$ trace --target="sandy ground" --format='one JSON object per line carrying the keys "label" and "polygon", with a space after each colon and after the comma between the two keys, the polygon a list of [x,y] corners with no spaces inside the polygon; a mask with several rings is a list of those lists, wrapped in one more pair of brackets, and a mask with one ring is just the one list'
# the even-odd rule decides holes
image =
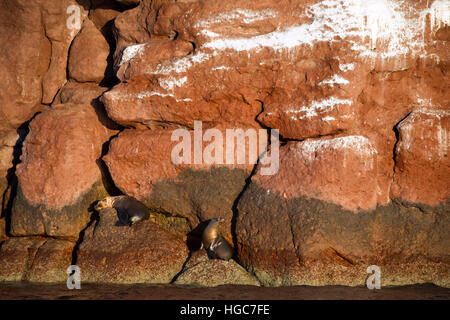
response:
{"label": "sandy ground", "polygon": [[450,300],[450,289],[440,287],[430,284],[426,284],[396,287],[385,287],[378,290],[370,290],[364,287],[327,286],[321,287],[300,286],[284,287],[261,287],[234,285],[228,285],[210,288],[204,288],[169,285],[117,285],[95,284],[82,284],[80,290],[68,290],[65,284],[40,284],[18,283],[0,283],[0,300],[11,299],[69,299],[84,300],[101,299],[107,300],[112,299],[181,300],[311,300],[331,299],[336,300],[363,300]]}

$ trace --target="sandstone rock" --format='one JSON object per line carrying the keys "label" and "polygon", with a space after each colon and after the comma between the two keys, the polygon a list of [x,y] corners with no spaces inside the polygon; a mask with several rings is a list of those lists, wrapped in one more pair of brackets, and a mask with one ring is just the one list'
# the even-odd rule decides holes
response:
{"label": "sandstone rock", "polygon": [[169,283],[176,274],[180,271],[188,253],[187,248],[182,239],[169,233],[156,224],[150,221],[144,221],[136,224],[131,227],[115,225],[118,219],[115,209],[105,209],[100,211],[98,221],[87,229],[77,255],[77,264],[82,270],[82,282],[141,283]]}
{"label": "sandstone rock", "polygon": [[354,211],[361,210],[370,210],[375,208],[377,203],[377,172],[376,161],[377,151],[366,137],[359,136],[341,136],[343,137],[306,140],[302,142],[289,142],[280,148],[280,165],[279,170],[276,174],[262,176],[258,171],[251,181],[269,192],[278,192],[283,199],[294,198],[300,195],[310,198],[314,198],[334,203],[340,205],[345,209]]}
{"label": "sandstone rock", "polygon": [[261,283],[266,286],[295,285],[364,285],[367,277],[366,268],[371,265],[378,265],[382,271],[382,285],[400,285],[431,282],[441,286],[449,286],[450,262],[446,253],[449,244],[448,229],[450,225],[449,215],[437,210],[427,213],[422,212],[414,208],[407,208],[395,203],[385,206],[378,206],[374,211],[366,211],[355,214],[334,204],[301,196],[294,198],[285,198],[278,192],[269,192],[252,182],[239,200],[236,227],[238,257],[243,266],[258,278]]}
{"label": "sandstone rock", "polygon": [[447,110],[431,110],[424,109],[414,111],[404,120],[397,127],[399,139],[395,152],[395,167],[394,180],[391,191],[392,198],[397,199],[401,199],[407,202],[412,203],[426,204],[433,207],[446,204],[449,200],[450,196],[450,161],[449,157],[450,127],[450,112]]}
{"label": "sandstone rock", "polygon": [[81,31],[74,40],[69,53],[68,71],[71,78],[79,82],[99,82],[104,78],[107,65],[107,58],[109,54],[109,45],[101,33],[90,20],[86,20]]}
{"label": "sandstone rock", "polygon": [[395,203],[384,206],[377,205],[377,152],[367,138],[354,136],[300,141],[289,142],[280,148],[280,166],[278,174],[271,176],[262,176],[256,171],[249,186],[239,200],[236,227],[237,249],[240,262],[265,285],[292,285],[296,284],[319,285],[331,284],[354,285],[363,285],[367,276],[365,271],[369,265],[375,264],[383,269],[383,285],[428,282],[449,286],[448,267],[450,262],[444,251],[450,240],[445,231],[450,225],[449,216],[438,207],[427,213]]}
{"label": "sandstone rock", "polygon": [[[142,74],[142,69],[150,69],[155,68],[161,63],[170,59],[183,57],[193,52],[194,49],[192,43],[185,41],[174,41],[165,39],[163,40],[155,40],[145,44],[132,45],[125,48],[122,53],[121,60],[118,66],[119,68],[117,74],[118,78],[123,81],[134,78],[137,75]],[[136,57],[138,56],[142,59],[140,59],[134,63],[127,63],[132,59]]]}
{"label": "sandstone rock", "polygon": [[[146,6],[145,11],[140,6],[123,12],[116,17],[113,28],[116,40],[116,51],[114,54],[115,65],[119,63],[121,55],[121,53],[125,47],[145,42],[150,40],[150,35],[145,27],[146,25],[147,16],[149,12],[147,8],[147,2],[146,1],[140,5]],[[156,14],[156,12],[150,10],[150,14],[152,15]],[[152,3],[149,5],[153,5],[153,1]]]}
{"label": "sandstone rock", "polygon": [[[19,137],[16,130],[12,130],[4,132],[0,132],[0,195],[3,197],[8,187],[7,174],[8,176],[8,170],[13,167],[14,147]],[[7,200],[6,197],[2,198],[2,203],[6,204]]]}
{"label": "sandstone rock", "polygon": [[42,1],[43,23],[46,37],[51,44],[51,54],[50,63],[47,71],[42,80],[42,103],[49,104],[53,102],[54,98],[58,91],[64,84],[67,81],[66,76],[67,60],[69,49],[72,41],[79,31],[82,24],[89,12],[80,3],[80,1],[70,0],[66,0],[55,3]]}
{"label": "sandstone rock", "polygon": [[243,285],[250,285],[259,286],[259,283],[243,268],[233,260],[224,261],[215,259],[209,260],[205,251],[200,251],[194,252],[186,268],[180,275],[174,283],[176,284],[212,287],[228,284]]}
{"label": "sandstone rock", "polygon": [[67,104],[55,106],[37,116],[30,124],[30,132],[25,141],[21,162],[17,167],[16,172],[19,184],[11,218],[11,235],[44,235],[68,237],[77,237],[80,230],[86,226],[90,216],[88,209],[92,202],[104,196],[105,191],[101,182],[101,173],[96,163],[102,152],[102,145],[114,132],[102,126],[93,107],[88,105],[78,105]]}
{"label": "sandstone rock", "polygon": [[40,246],[35,255],[29,270],[26,275],[26,280],[32,282],[52,282],[50,283],[60,282],[65,283],[68,277],[66,270],[72,263],[72,253],[75,243],[70,241],[55,239],[49,239],[41,246]]}
{"label": "sandstone rock", "polygon": [[8,239],[6,229],[6,222],[5,218],[0,218],[0,244],[6,240]]}
{"label": "sandstone rock", "polygon": [[90,11],[90,17],[92,21],[99,30],[103,31],[107,24],[112,22],[120,13],[121,9],[120,5],[112,1],[102,1],[99,3],[94,3]]}
{"label": "sandstone rock", "polygon": [[64,86],[62,87],[59,94],[55,100],[55,104],[63,104],[67,103],[78,104],[84,104],[88,105],[92,104],[93,100],[97,99],[107,88],[99,86],[98,84],[92,83],[85,83],[69,82]]}
{"label": "sandstone rock", "polygon": [[11,238],[2,244],[0,251],[0,281],[18,281],[25,280],[27,272],[30,268],[38,248],[46,242],[46,238],[35,238],[21,237],[19,238]]}
{"label": "sandstone rock", "polygon": [[[223,217],[226,221],[221,228],[225,236],[231,239],[230,227],[233,214],[232,209],[235,200],[243,189],[245,185],[245,179],[249,176],[254,164],[214,165],[205,163],[199,164],[182,164],[177,165],[172,162],[171,154],[178,141],[171,141],[172,129],[143,131],[127,130],[121,133],[118,138],[112,140],[108,154],[103,158],[109,169],[116,186],[126,194],[134,197],[142,201],[150,208],[157,211],[185,217],[189,219],[191,227],[195,227],[198,223],[216,217]],[[246,159],[248,164],[248,142],[246,142]],[[223,130],[223,147],[226,143],[225,130]],[[208,144],[204,142],[202,151],[204,151]],[[191,143],[191,151],[193,155],[195,149]],[[190,161],[194,163],[194,154]],[[194,140],[191,132],[192,141]]]}
{"label": "sandstone rock", "polygon": [[71,265],[72,253],[74,242],[55,239],[24,237],[18,238],[11,238],[4,243],[0,250],[0,281],[22,281],[20,280],[35,282],[65,282],[67,279],[66,269]]}
{"label": "sandstone rock", "polygon": [[[371,71],[388,72],[414,69],[418,57],[432,55],[447,58],[442,45],[432,45],[423,39],[424,16],[445,10],[438,5],[426,11],[423,4],[397,4],[394,22],[378,23],[390,19],[392,8],[384,2],[377,4],[349,1],[343,5],[337,1],[316,1],[281,3],[266,1],[255,3],[228,2],[220,5],[214,2],[187,1],[179,3],[143,2],[136,8],[118,16],[116,23],[118,42],[115,61],[121,78],[128,80],[104,95],[103,101],[111,118],[124,125],[164,121],[192,126],[193,120],[251,123],[258,114],[263,125],[280,129],[281,135],[288,138],[301,139],[351,130],[358,126],[361,91],[366,87]],[[169,56],[156,64],[147,64],[154,54],[152,49],[163,40],[172,39],[172,48],[164,52]],[[178,44],[193,42],[194,51],[178,49]],[[369,38],[365,19],[374,24]],[[431,26],[433,32],[442,25],[434,22]],[[418,39],[413,46],[409,45],[413,39]],[[258,103],[263,102],[264,111]]]}
{"label": "sandstone rock", "polygon": [[47,71],[51,53],[50,42],[45,38],[39,3],[18,0],[0,3],[0,27],[2,31],[0,37],[0,63],[2,67],[0,71],[1,82],[0,87],[0,131],[18,128],[23,123],[29,119],[38,111],[44,107],[40,104],[42,96],[41,80]]}

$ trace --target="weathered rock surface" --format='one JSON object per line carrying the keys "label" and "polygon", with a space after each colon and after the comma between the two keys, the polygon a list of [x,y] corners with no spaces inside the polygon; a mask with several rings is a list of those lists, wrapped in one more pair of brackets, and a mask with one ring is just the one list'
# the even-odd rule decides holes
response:
{"label": "weathered rock surface", "polygon": [[431,110],[423,109],[414,111],[404,120],[397,127],[399,137],[399,141],[395,150],[396,160],[394,179],[391,192],[392,198],[401,199],[411,203],[419,203],[431,206],[438,206],[444,204],[449,201],[450,195],[450,159],[449,155],[450,135],[450,110]]}
{"label": "weathered rock surface", "polygon": [[72,251],[75,243],[63,240],[31,237],[19,237],[17,238],[11,238],[4,243],[0,249],[0,281],[17,281],[46,282],[65,282],[67,279],[66,269],[71,265]]}
{"label": "weathered rock surface", "polygon": [[109,53],[109,46],[105,38],[90,20],[86,20],[80,32],[74,40],[69,52],[68,71],[71,78],[79,82],[99,82],[104,78],[107,65],[107,60]]}
{"label": "weathered rock surface", "polygon": [[[246,279],[231,262],[191,260],[179,274],[187,254],[184,235],[198,239],[202,222],[217,216],[227,219],[220,231],[234,245],[241,263],[265,285],[324,284],[363,285],[369,264],[381,266],[383,285],[428,282],[450,287],[448,247],[450,173],[448,154],[449,126],[449,20],[447,0],[420,1],[298,0],[225,1],[67,0],[58,2],[13,0],[0,4],[0,77],[0,188],[3,213],[11,223],[11,237],[0,245],[2,279],[49,281],[67,276],[60,269],[67,263],[71,245],[91,217],[88,207],[108,191],[134,196],[151,207],[151,219],[132,228],[115,229],[111,213],[91,224],[81,245],[79,258],[87,267],[89,281],[116,282],[170,282],[176,274],[179,280],[202,285],[217,285],[220,279],[206,276],[213,270],[230,271],[230,282]],[[279,170],[273,175],[261,176],[263,160],[253,172],[254,164],[229,165],[205,163],[174,165],[171,152],[178,142],[170,140],[175,128],[194,129],[195,120],[203,122],[203,129],[278,129],[281,137]],[[19,183],[11,216],[4,206],[15,193],[15,165],[23,136],[17,129],[45,108],[32,122],[16,173]],[[72,4],[79,9],[81,26],[69,27],[71,12],[65,10]],[[108,138],[122,128],[112,121],[128,128],[108,145]],[[29,237],[44,235],[65,239],[49,240]],[[104,157],[115,187],[100,156]]]}
{"label": "weathered rock surface", "polygon": [[55,106],[37,116],[30,124],[30,131],[24,143],[24,151],[16,171],[19,183],[17,196],[15,200],[11,220],[11,234],[16,235],[44,235],[70,237],[77,237],[80,230],[86,226],[90,216],[88,209],[92,202],[104,196],[105,192],[101,180],[101,173],[96,161],[100,158],[103,144],[113,132],[104,127],[100,122],[93,107],[89,105],[64,104]]}
{"label": "weathered rock surface", "polygon": [[72,261],[72,254],[75,243],[70,241],[55,239],[49,239],[41,246],[40,246],[35,255],[29,271],[26,274],[25,280],[32,282],[59,282],[66,283],[68,276],[66,272]]}
{"label": "weathered rock surface", "polygon": [[[189,219],[193,228],[200,222],[217,217],[223,217],[226,221],[221,228],[226,236],[231,237],[231,220],[233,215],[232,208],[235,200],[245,185],[245,180],[250,174],[253,164],[218,165],[205,163],[205,157],[202,164],[173,164],[171,154],[179,140],[171,141],[171,137],[174,130],[168,129],[163,129],[143,131],[127,130],[112,140],[108,154],[103,158],[109,169],[116,186],[126,194],[134,197],[142,201],[150,208],[157,211],[183,216]],[[190,131],[191,137],[191,163],[195,160],[192,131]],[[218,146],[224,148],[226,145],[225,130],[223,130],[223,143]],[[245,155],[248,160],[249,146],[247,142]],[[226,153],[223,149],[223,162],[226,162]],[[209,143],[203,143],[203,153]]]}
{"label": "weathered rock surface", "polygon": [[2,196],[2,203],[7,203],[7,197],[5,193],[8,187],[8,181],[7,177],[9,169],[13,167],[14,147],[19,137],[16,130],[12,130],[4,132],[0,132],[0,196]]}
{"label": "weathered rock surface", "polygon": [[[373,210],[355,213],[333,203],[304,196],[285,197],[281,187],[267,189],[268,183],[263,188],[257,173],[239,201],[236,228],[238,257],[241,263],[265,285],[292,285],[296,284],[317,285],[364,285],[367,275],[365,271],[369,265],[376,265],[381,268],[383,285],[396,285],[410,283],[430,282],[443,286],[449,286],[450,272],[448,255],[450,218],[447,212],[438,208],[426,213],[414,208],[408,208],[396,203],[380,206]],[[335,182],[332,188],[342,185],[342,182]],[[354,177],[358,176],[358,170],[354,171]],[[365,189],[374,187],[368,183]],[[290,186],[286,183],[286,195]],[[272,182],[273,187],[276,182],[276,178]]]}
{"label": "weathered rock surface", "polygon": [[66,0],[53,3],[43,2],[42,15],[43,19],[43,23],[45,30],[45,36],[51,44],[51,52],[50,63],[47,71],[42,80],[42,103],[49,104],[53,102],[54,98],[58,91],[64,84],[67,80],[67,64],[69,49],[72,41],[79,31],[83,21],[87,18],[88,12],[80,2],[75,0]]}
{"label": "weathered rock surface", "polygon": [[211,260],[207,257],[206,251],[202,250],[200,251],[194,252],[185,269],[179,276],[174,283],[177,284],[199,286],[212,287],[220,285],[232,284],[239,285],[252,285],[259,286],[258,281],[253,277],[243,268],[233,260],[229,260],[227,261],[215,259]]}
{"label": "weathered rock surface", "polygon": [[348,210],[366,210],[375,209],[377,202],[377,151],[369,140],[362,136],[342,136],[335,138],[330,138],[306,140],[302,142],[289,142],[280,148],[280,166],[278,172],[274,175],[261,175],[259,171],[251,180],[269,192],[279,192],[281,197],[286,199],[301,196],[323,200],[337,204]]}
{"label": "weathered rock surface", "polygon": [[103,32],[104,29],[108,27],[107,24],[109,24],[119,15],[122,10],[121,6],[113,1],[105,0],[103,1],[94,1],[91,8],[90,13],[90,18],[98,29]]}
{"label": "weathered rock surface", "polygon": [[82,281],[87,282],[138,283],[169,283],[180,270],[189,253],[183,239],[168,232],[158,225],[150,221],[143,221],[132,226],[115,226],[118,219],[115,209],[105,209],[100,211],[98,221],[86,229],[83,241],[80,246],[77,255],[77,265],[82,269]]}
{"label": "weathered rock surface", "polygon": [[6,222],[5,218],[1,218],[0,221],[0,243],[8,239],[6,229]]}
{"label": "weathered rock surface", "polygon": [[79,83],[71,81],[61,88],[61,90],[55,100],[55,104],[64,104],[68,103],[79,104],[92,104],[93,100],[94,100],[101,96],[108,88],[102,87],[95,83]]}
{"label": "weathered rock surface", "polygon": [[29,119],[38,111],[44,107],[40,104],[42,96],[41,81],[47,70],[49,64],[51,47],[49,41],[45,38],[42,23],[39,3],[16,0],[0,4],[0,46],[0,63],[2,67],[0,71],[1,82],[0,87],[0,131],[18,128],[23,123]]}
{"label": "weathered rock surface", "polygon": [[47,240],[44,238],[36,238],[21,237],[17,238],[11,238],[2,244],[0,251],[0,281],[18,281],[25,280],[27,274],[30,269],[38,248],[42,246]]}

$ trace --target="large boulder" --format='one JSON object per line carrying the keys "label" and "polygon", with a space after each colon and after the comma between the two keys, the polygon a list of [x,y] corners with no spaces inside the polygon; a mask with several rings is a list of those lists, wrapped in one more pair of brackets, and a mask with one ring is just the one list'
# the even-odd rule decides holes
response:
{"label": "large boulder", "polygon": [[32,282],[63,283],[65,283],[68,277],[67,270],[72,263],[72,255],[75,244],[75,242],[58,239],[48,239],[37,251],[26,275],[25,280]]}
{"label": "large boulder", "polygon": [[[194,120],[252,123],[256,116],[263,125],[279,129],[283,137],[297,139],[350,131],[358,126],[361,106],[360,94],[370,83],[372,70],[381,73],[414,69],[417,59],[423,64],[436,66],[435,55],[446,59],[446,51],[442,41],[433,44],[424,39],[421,26],[429,27],[426,19],[430,16],[432,33],[438,32],[447,21],[434,21],[445,16],[445,6],[435,5],[427,11],[423,3],[392,3],[385,1],[379,3],[350,1],[342,5],[339,1],[297,1],[274,3],[268,0],[256,3],[233,0],[225,3],[188,1],[182,2],[141,2],[138,7],[119,15],[115,22],[118,43],[115,55],[115,65],[123,82],[104,95],[104,102],[109,115],[120,124],[134,126],[155,121],[173,122],[191,127]],[[407,99],[410,91],[406,88],[395,95]]]}
{"label": "large boulder", "polygon": [[80,32],[74,40],[69,53],[68,70],[70,78],[80,82],[100,82],[104,79],[107,66],[107,60],[109,53],[109,47],[108,43],[100,31],[95,27],[94,23],[87,19],[84,23]]}
{"label": "large boulder", "polygon": [[2,67],[0,71],[1,82],[0,87],[0,131],[13,129],[17,128],[30,118],[38,111],[43,108],[41,104],[42,92],[42,80],[47,71],[50,60],[51,52],[50,42],[45,36],[45,31],[42,25],[42,16],[39,3],[19,0],[4,2],[0,3],[0,27],[2,31],[0,35],[0,63]]}
{"label": "large boulder", "polygon": [[395,152],[394,180],[391,191],[392,198],[411,203],[423,204],[434,207],[448,204],[450,196],[450,159],[449,154],[450,132],[450,110],[434,110],[420,109],[413,112],[397,126],[399,140]]}
{"label": "large boulder", "polygon": [[63,240],[31,237],[19,237],[15,238],[11,238],[4,243],[0,249],[0,281],[18,281],[43,282],[50,282],[52,283],[61,282],[65,283],[68,276],[66,272],[67,268],[71,265],[72,253],[75,243],[70,241]]}
{"label": "large boulder", "polygon": [[83,241],[78,249],[76,264],[80,267],[82,282],[111,283],[146,283],[165,284],[170,283],[175,276],[182,268],[188,254],[188,250],[183,238],[170,233],[154,222],[145,220],[132,226],[117,226],[118,216],[116,210],[109,208],[100,211],[98,220],[85,230]]}
{"label": "large boulder", "polygon": [[78,233],[86,226],[91,214],[88,210],[91,204],[96,200],[106,195],[102,182],[102,176],[97,161],[100,157],[102,152],[102,146],[114,132],[103,126],[99,120],[94,108],[89,105],[64,104],[66,105],[56,105],[40,114],[30,123],[30,131],[24,143],[24,150],[16,172],[19,184],[11,216],[11,234],[16,236],[33,235],[43,235],[69,237],[78,237]]}
{"label": "large boulder", "polygon": [[47,239],[40,237],[19,237],[17,238],[11,238],[2,244],[0,248],[0,281],[17,281],[26,280],[26,277],[30,269],[37,251],[47,240]]}
{"label": "large boulder", "polygon": [[[173,151],[179,143],[178,139],[171,140],[172,134],[177,133],[172,129],[159,129],[146,131],[126,130],[116,138],[112,140],[108,154],[103,158],[107,165],[116,186],[126,194],[134,197],[142,201],[153,210],[174,215],[180,215],[189,219],[192,228],[200,222],[217,217],[222,217],[226,221],[221,228],[224,235],[231,239],[231,226],[234,202],[244,187],[254,165],[248,162],[249,144],[247,138],[245,144],[245,155],[246,163],[236,164],[226,164],[206,163],[206,156],[199,164],[195,164],[194,133],[190,130],[184,130],[191,138],[189,144],[192,154],[190,164],[177,164],[173,162],[172,155]],[[223,134],[223,141],[218,145],[223,151],[223,163],[226,159],[226,130],[222,129],[219,133]],[[203,156],[209,143],[204,142],[199,154]],[[235,153],[242,146],[236,143]]]}
{"label": "large boulder", "polygon": [[241,266],[233,260],[226,261],[217,259],[209,259],[205,250],[194,252],[180,275],[176,279],[174,284],[207,287],[213,287],[221,285],[248,285],[259,286],[258,281],[252,276]]}
{"label": "large boulder", "polygon": [[376,151],[365,137],[343,137],[339,138],[290,142],[280,148],[280,168],[278,174],[271,176],[261,176],[258,169],[239,201],[236,228],[238,257],[241,263],[265,285],[294,285],[298,284],[315,285],[364,285],[367,275],[366,270],[371,264],[381,267],[383,285],[395,285],[426,282],[432,282],[438,285],[449,286],[449,260],[446,252],[450,242],[447,231],[450,226],[450,216],[438,207],[426,212],[394,203],[382,206],[377,204],[377,170]]}
{"label": "large boulder", "polygon": [[65,0],[54,3],[42,1],[43,23],[46,37],[51,44],[51,52],[50,63],[47,71],[42,80],[42,103],[47,104],[51,104],[59,89],[64,85],[67,80],[67,66],[69,49],[73,40],[79,31],[81,26],[89,13],[85,8],[85,4],[87,4],[88,0],[79,1],[73,0]]}

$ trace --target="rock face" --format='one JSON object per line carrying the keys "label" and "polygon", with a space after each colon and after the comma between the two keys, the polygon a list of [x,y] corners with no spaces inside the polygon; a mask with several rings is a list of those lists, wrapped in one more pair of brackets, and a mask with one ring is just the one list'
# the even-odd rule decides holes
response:
{"label": "rock face", "polygon": [[46,72],[50,58],[50,43],[45,37],[41,22],[41,14],[39,6],[35,1],[31,5],[25,1],[13,1],[6,3],[2,3],[0,11],[0,27],[2,31],[0,37],[0,45],[1,51],[0,58],[1,68],[0,75],[3,80],[0,89],[2,93],[0,99],[0,129],[16,129],[24,122],[31,118],[33,114],[42,108],[40,104],[42,95],[41,81]]}
{"label": "rock face", "polygon": [[68,56],[69,48],[72,43],[72,41],[79,31],[82,24],[86,19],[88,13],[85,9],[82,1],[68,0],[60,1],[56,4],[57,5],[43,2],[44,8],[42,9],[43,15],[43,22],[45,30],[45,35],[51,44],[51,51],[50,64],[46,73],[43,78],[43,86],[42,103],[49,104],[53,102],[54,98],[58,91],[64,84],[67,80],[66,77]]}
{"label": "rock face", "polygon": [[[245,180],[249,175],[253,165],[243,164],[237,164],[237,157],[236,164],[222,165],[205,163],[205,156],[201,164],[193,164],[195,155],[193,131],[185,131],[192,137],[189,145],[192,153],[191,160],[192,164],[175,164],[172,160],[172,152],[179,141],[170,141],[174,130],[162,129],[145,131],[127,130],[121,133],[118,138],[112,140],[108,154],[103,158],[109,169],[116,186],[125,193],[142,201],[153,210],[174,215],[181,215],[189,219],[193,228],[200,222],[217,217],[223,217],[226,221],[221,228],[225,236],[231,237],[231,224],[234,202],[245,185]],[[226,162],[226,133],[223,129],[223,140],[216,150],[222,148],[224,157],[222,162]],[[209,143],[204,143],[199,155],[203,156]],[[247,141],[245,157],[249,157],[249,145]],[[238,147],[234,152],[238,153]]]}
{"label": "rock face", "polygon": [[0,249],[0,281],[20,281],[25,279],[38,249],[40,247],[46,242],[46,238],[34,238],[21,237],[17,238],[12,238],[3,243]]}
{"label": "rock face", "polygon": [[243,268],[233,260],[229,260],[227,261],[214,259],[212,260],[208,259],[206,252],[204,250],[195,252],[189,261],[184,270],[179,276],[174,283],[176,284],[198,286],[212,287],[220,285],[232,284],[239,285],[250,285],[259,286],[259,283]]}
{"label": "rock face", "polygon": [[264,176],[257,173],[252,180],[269,192],[279,192],[281,197],[287,199],[302,196],[319,199],[340,205],[346,209],[356,211],[360,209],[364,210],[375,209],[377,202],[377,151],[369,140],[362,136],[340,136],[342,137],[307,140],[300,142],[289,142],[280,149],[280,168],[277,174]]}
{"label": "rock face", "polygon": [[59,282],[66,283],[68,276],[66,272],[67,268],[72,264],[72,253],[75,243],[70,241],[56,239],[47,241],[37,250],[29,271],[26,275],[25,280],[32,282],[50,282],[52,283]]}
{"label": "rock face", "polygon": [[17,196],[15,200],[11,220],[11,235],[44,235],[70,237],[77,237],[80,230],[86,226],[90,216],[88,209],[92,202],[104,196],[105,192],[101,180],[101,173],[96,163],[102,152],[102,145],[112,133],[100,123],[93,107],[89,105],[80,105],[67,104],[56,106],[38,115],[30,124],[30,132],[24,144],[24,151],[16,171],[19,183]]}
{"label": "rock face", "polygon": [[[369,177],[361,177],[361,171],[356,167],[342,176],[343,181],[335,182],[340,170],[318,189],[308,183],[307,168],[296,175],[291,165],[294,156],[303,157],[294,153],[292,149],[299,150],[306,141],[282,147],[288,149],[280,165],[280,176],[262,178],[256,173],[239,201],[236,227],[238,255],[241,262],[247,269],[253,272],[263,285],[293,285],[297,284],[316,285],[334,284],[339,285],[364,285],[367,277],[365,271],[369,265],[376,265],[381,268],[383,285],[429,282],[444,286],[449,286],[449,261],[446,252],[449,244],[448,229],[450,222],[448,212],[439,207],[434,208],[428,212],[406,207],[396,203],[352,212],[350,204],[355,194],[346,188],[345,179],[362,179],[359,193],[362,198],[375,194],[376,185]],[[284,170],[290,170],[293,177],[288,181],[282,179]],[[344,198],[326,199],[326,194],[333,189],[333,194]],[[334,190],[336,184],[343,188],[339,191]],[[330,149],[324,152],[333,154],[336,150]],[[337,166],[344,165],[338,158]],[[321,190],[315,195],[310,194],[314,191]],[[316,150],[317,156],[322,154]],[[301,164],[302,160],[296,162]]]}
{"label": "rock face", "polygon": [[414,111],[404,120],[398,125],[399,139],[396,150],[396,164],[395,168],[394,181],[391,192],[392,198],[399,198],[411,203],[417,203],[426,204],[430,206],[438,206],[446,203],[450,197],[449,180],[450,182],[450,159],[449,154],[450,132],[450,110],[431,110],[423,109]]}
{"label": "rock face", "polygon": [[180,271],[188,253],[187,247],[182,239],[166,231],[161,227],[150,221],[144,221],[136,224],[131,227],[115,225],[118,220],[116,210],[108,208],[100,211],[98,221],[87,229],[77,255],[77,264],[82,271],[82,281],[86,282],[139,283],[170,283],[174,276]]}
{"label": "rock face", "polygon": [[8,239],[6,232],[6,222],[5,218],[1,218],[0,221],[0,243]]}
{"label": "rock face", "polygon": [[67,278],[66,270],[71,265],[72,253],[74,243],[69,241],[52,239],[24,237],[12,238],[6,241],[0,249],[0,281],[19,281],[44,282],[66,282]]}
{"label": "rock face", "polygon": [[107,58],[109,54],[109,46],[106,40],[101,33],[90,20],[86,20],[80,33],[74,40],[70,50],[68,66],[69,76],[79,82],[100,82],[105,76],[105,72],[107,65]]}
{"label": "rock face", "polygon": [[1,136],[0,141],[0,195],[5,196],[3,200],[7,204],[7,194],[6,194],[8,186],[8,178],[7,180],[8,171],[13,165],[14,151],[14,147],[19,137],[15,130],[11,130],[6,132],[0,133]]}
{"label": "rock face", "polygon": [[[2,279],[52,281],[67,276],[61,273],[76,239],[79,245],[78,259],[87,281],[116,282],[185,283],[214,286],[223,283],[251,283],[254,275],[262,285],[364,285],[369,264],[381,267],[383,285],[429,282],[450,287],[449,234],[450,161],[448,156],[449,126],[449,19],[448,0],[417,1],[383,0],[284,0],[238,1],[63,0],[58,2],[13,0],[0,4],[0,56],[2,83],[0,90],[0,192],[2,196],[2,218],[11,230],[4,230],[9,238],[0,245]],[[185,266],[188,242],[201,239],[201,228],[208,218],[225,217],[220,233],[234,246],[236,257],[247,273],[232,262],[208,261],[193,257]],[[114,214],[105,210],[95,222],[88,208],[106,194],[113,195],[126,194],[142,201],[152,210],[150,220],[129,228],[114,227]],[[227,162],[227,155],[237,161],[239,150],[227,151],[229,130],[240,130],[235,145],[246,153],[243,161]],[[244,138],[253,131],[259,139],[255,145]],[[209,277],[214,269],[219,277]],[[254,149],[252,160],[246,157]],[[271,146],[266,154],[266,140]]]}

